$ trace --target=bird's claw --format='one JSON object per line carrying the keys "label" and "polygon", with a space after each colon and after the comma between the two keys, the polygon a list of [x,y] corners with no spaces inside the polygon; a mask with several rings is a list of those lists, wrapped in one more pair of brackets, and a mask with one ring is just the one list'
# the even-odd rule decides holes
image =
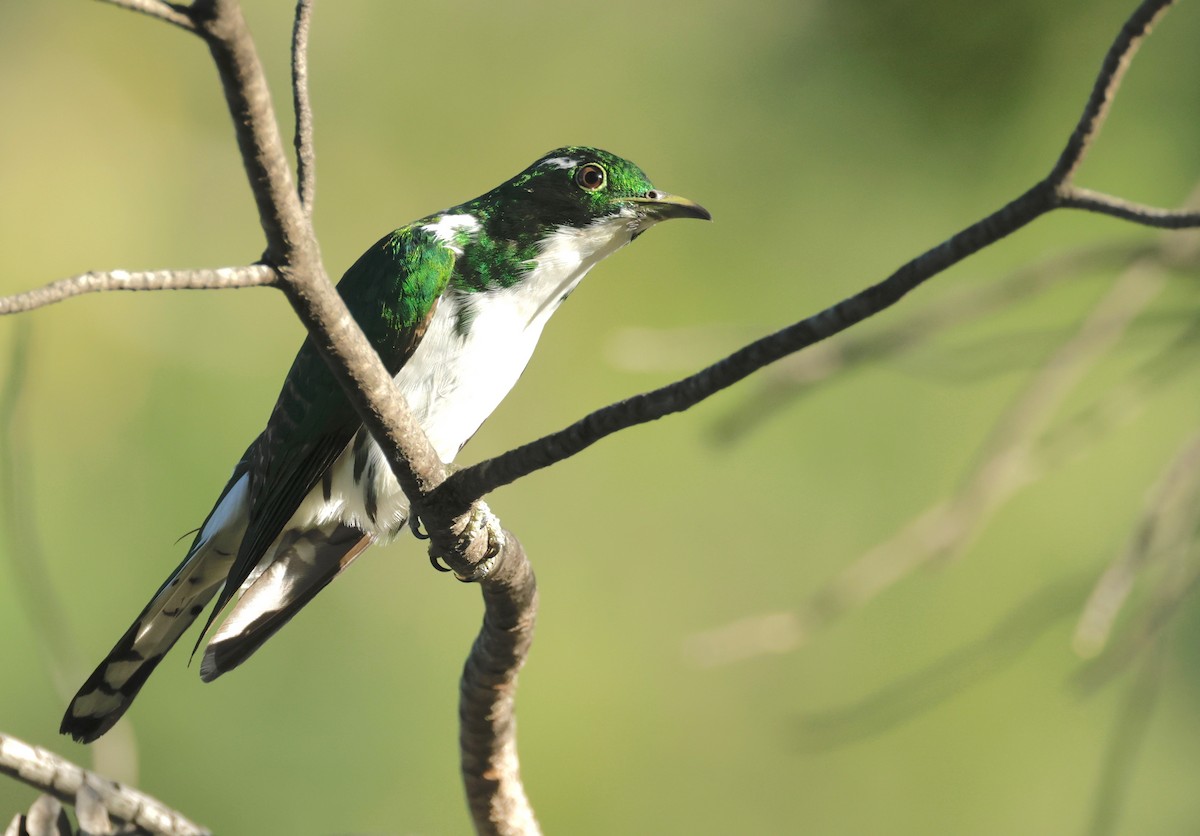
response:
{"label": "bird's claw", "polygon": [[[481,534],[487,537],[487,546],[483,559],[476,563],[468,574],[460,573],[452,568],[441,554],[436,553],[431,549],[429,556],[430,562],[434,569],[440,572],[454,572],[455,577],[461,582],[468,583],[481,581],[488,577],[494,568],[505,544],[505,537],[500,521],[490,510],[485,502],[479,501],[472,507],[467,524],[459,538],[459,544],[469,545]],[[414,529],[414,534],[422,539],[430,539],[430,534],[418,532],[419,521],[413,516],[408,524]]]}
{"label": "bird's claw", "polygon": [[455,577],[463,583],[479,582],[488,577],[494,568],[505,543],[505,536],[500,521],[490,510],[486,503],[481,500],[473,506],[467,527],[462,536],[468,543],[481,533],[487,534],[487,549],[483,559],[475,565],[470,573],[466,575],[455,572]]}
{"label": "bird's claw", "polygon": [[[421,525],[421,521],[419,515],[411,511],[408,520],[408,527],[415,538],[419,540],[427,540],[431,538],[428,532],[422,530]],[[439,569],[439,571],[449,571],[448,569],[444,570]],[[436,564],[434,568],[438,568]]]}

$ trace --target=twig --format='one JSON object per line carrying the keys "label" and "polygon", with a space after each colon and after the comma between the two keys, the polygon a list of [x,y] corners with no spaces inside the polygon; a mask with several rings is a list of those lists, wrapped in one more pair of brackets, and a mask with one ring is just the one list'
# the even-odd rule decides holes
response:
{"label": "twig", "polygon": [[981,249],[994,243],[1055,208],[1072,208],[1083,203],[1095,211],[1108,210],[1128,220],[1149,225],[1179,227],[1200,225],[1200,215],[1134,206],[1100,194],[1076,189],[1069,181],[1095,138],[1127,65],[1154,23],[1174,0],[1145,0],[1128,20],[1110,48],[1081,117],[1050,174],[1016,199],[899,268],[884,280],[811,317],[757,341],[701,371],[682,380],[595,411],[566,428],[451,475],[437,491],[433,499],[463,505],[531,473],[571,457],[613,433],[687,409],[774,361],[821,341],[893,305],[915,287]]}
{"label": "twig", "polygon": [[118,270],[85,273],[53,282],[36,289],[0,298],[0,315],[26,312],[87,293],[121,290],[130,291],[212,289],[230,289],[270,285],[275,281],[275,271],[267,266],[259,264],[237,267],[184,270],[132,271]]}
{"label": "twig", "polygon": [[1127,69],[1142,40],[1175,0],[1144,0],[1126,21],[1107,53],[1082,114],[1048,178],[1050,182],[1060,185],[1070,182],[1093,142],[1110,110],[1113,99]]}
{"label": "twig", "polygon": [[195,32],[195,25],[188,13],[187,7],[158,0],[101,0],[114,5],[129,10],[141,13],[166,22],[190,32]]}
{"label": "twig", "polygon": [[1200,433],[1190,439],[1173,459],[1152,491],[1128,544],[1098,580],[1079,619],[1073,641],[1076,652],[1089,658],[1098,654],[1107,643],[1117,616],[1131,592],[1137,576],[1166,551],[1188,548],[1187,538],[1193,531],[1200,489]]}
{"label": "twig", "polygon": [[201,836],[210,832],[153,798],[137,790],[109,780],[82,768],[43,748],[30,745],[0,732],[0,771],[66,803],[74,804],[81,790],[88,787],[97,794],[99,802],[112,817],[131,823],[151,833],[173,836]]}
{"label": "twig", "polygon": [[1072,186],[1060,193],[1059,206],[1066,208],[1074,208],[1108,215],[1149,227],[1168,229],[1182,229],[1200,226],[1200,212],[1172,211],[1128,201],[1090,190]]}
{"label": "twig", "polygon": [[313,144],[313,121],[308,84],[308,43],[312,10],[314,0],[298,0],[296,8],[292,44],[292,82],[295,123],[294,141],[299,199],[307,215],[311,218],[315,196],[315,154]]}

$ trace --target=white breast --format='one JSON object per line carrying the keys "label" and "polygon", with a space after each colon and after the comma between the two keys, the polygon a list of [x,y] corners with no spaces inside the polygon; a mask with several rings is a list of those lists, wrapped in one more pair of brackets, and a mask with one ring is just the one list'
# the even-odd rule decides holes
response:
{"label": "white breast", "polygon": [[[542,242],[536,269],[513,287],[473,293],[449,292],[441,301],[418,348],[394,379],[442,461],[450,462],[513,387],[527,365],[547,320],[593,266],[631,240],[630,219],[613,218],[582,229],[562,228]],[[354,481],[352,444],[334,464],[331,498],[326,502],[319,484],[297,511],[295,522],[305,519],[322,523],[337,518],[384,538],[391,535],[407,518],[408,503],[372,440],[367,469],[374,472],[376,509],[373,521],[366,512],[363,489]],[[444,219],[432,230],[446,241],[455,231]],[[473,307],[463,328],[459,319],[465,305]]]}

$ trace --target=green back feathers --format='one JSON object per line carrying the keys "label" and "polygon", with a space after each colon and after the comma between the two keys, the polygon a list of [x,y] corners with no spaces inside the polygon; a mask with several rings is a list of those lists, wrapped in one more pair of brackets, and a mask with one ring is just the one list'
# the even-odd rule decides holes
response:
{"label": "green back feathers", "polygon": [[456,255],[419,224],[411,224],[385,236],[368,249],[346,273],[339,285],[339,290],[356,320],[389,367],[390,356],[406,353],[415,332],[422,331],[435,302],[446,291],[455,267]]}

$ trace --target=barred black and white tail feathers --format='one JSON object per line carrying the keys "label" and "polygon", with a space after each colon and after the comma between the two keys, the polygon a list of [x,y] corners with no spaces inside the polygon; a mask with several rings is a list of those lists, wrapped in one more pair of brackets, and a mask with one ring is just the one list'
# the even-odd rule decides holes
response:
{"label": "barred black and white tail feathers", "polygon": [[[80,689],[67,710],[59,730],[80,742],[91,742],[109,730],[122,716],[159,662],[223,587],[246,529],[247,479],[232,479],[183,561]],[[244,585],[235,606],[213,637],[202,657],[201,676],[207,682],[243,662],[335,577],[372,541],[367,534],[333,521],[324,527],[282,532]]]}

